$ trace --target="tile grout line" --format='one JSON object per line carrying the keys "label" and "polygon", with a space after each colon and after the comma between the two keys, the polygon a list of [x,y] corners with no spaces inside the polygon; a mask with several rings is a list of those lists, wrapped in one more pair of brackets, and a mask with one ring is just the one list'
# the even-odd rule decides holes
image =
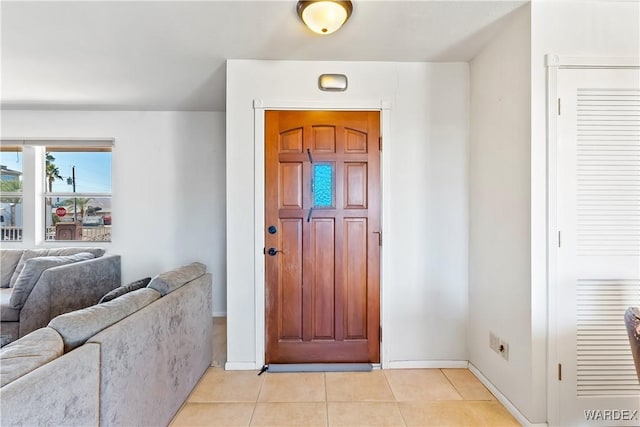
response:
{"label": "tile grout line", "polygon": [[253,410],[247,427],[250,427],[253,421],[257,407],[257,406],[259,399],[265,380],[265,378],[263,378],[260,385],[254,404]]}
{"label": "tile grout line", "polygon": [[393,403],[395,403],[402,420],[405,427],[409,426],[408,425],[407,421],[400,408],[399,403],[401,403],[397,401]]}
{"label": "tile grout line", "polygon": [[384,377],[386,383],[389,388],[394,399],[393,403],[395,403],[402,420],[405,427],[408,426],[407,422],[400,408],[399,404],[400,402],[396,396],[390,383],[386,373],[382,369]]}
{"label": "tile grout line", "polygon": [[462,401],[466,401],[467,399],[464,398],[461,393],[453,382],[446,374],[441,367],[439,370],[441,373],[446,379],[450,385],[451,385]]}
{"label": "tile grout line", "polygon": [[[443,374],[452,385],[455,389],[457,393],[461,396],[463,401],[496,401],[497,399],[479,380],[467,367],[465,371],[472,375],[473,379],[475,379],[484,390],[488,393],[491,398],[487,399],[479,399],[473,398],[475,399],[465,398],[462,393],[459,389],[445,372],[441,369]],[[452,369],[452,368],[443,368],[446,369]],[[453,368],[454,369],[458,368]]]}
{"label": "tile grout line", "polygon": [[183,402],[178,410],[170,421],[169,424],[170,425],[176,420],[188,403],[194,403],[196,402],[191,402],[189,401],[193,393],[203,380],[211,368],[211,366],[208,366],[198,380],[196,384],[189,393],[188,395]]}
{"label": "tile grout line", "polygon": [[324,383],[325,389],[325,404],[326,418],[326,422],[325,426],[328,427],[329,425],[329,419],[328,400],[327,380],[326,372],[323,372]]}
{"label": "tile grout line", "polygon": [[393,397],[395,402],[399,402],[399,401],[393,390],[393,389],[386,374],[386,373],[383,372],[385,380]]}

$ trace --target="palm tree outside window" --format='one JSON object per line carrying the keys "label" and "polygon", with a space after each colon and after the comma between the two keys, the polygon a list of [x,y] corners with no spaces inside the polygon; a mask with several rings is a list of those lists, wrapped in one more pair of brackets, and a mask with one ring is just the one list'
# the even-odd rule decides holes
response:
{"label": "palm tree outside window", "polygon": [[[75,239],[89,241],[110,241],[112,220],[111,203],[111,147],[82,147],[72,146],[47,146],[45,157],[45,210],[45,240],[57,240],[63,236],[73,235]],[[73,233],[62,233],[62,228],[73,228]]]}

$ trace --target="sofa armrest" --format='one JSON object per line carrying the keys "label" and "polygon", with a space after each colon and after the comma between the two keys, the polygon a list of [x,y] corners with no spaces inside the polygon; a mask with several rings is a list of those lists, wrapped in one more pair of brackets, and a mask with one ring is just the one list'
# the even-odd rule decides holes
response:
{"label": "sofa armrest", "polygon": [[97,304],[100,298],[109,291],[121,285],[121,261],[119,255],[105,255],[98,258],[55,267],[45,270],[29,295],[20,313],[20,329],[19,336],[21,337],[36,329],[46,326],[50,320],[58,315]]}
{"label": "sofa armrest", "polygon": [[212,335],[211,331],[212,277],[210,273],[206,273],[91,337],[86,343],[100,343],[101,386],[100,390],[101,402],[100,426],[167,426],[178,411],[212,361]]}
{"label": "sofa armrest", "polygon": [[99,426],[99,417],[100,401],[99,397],[100,383],[100,347],[96,344],[87,344],[65,354],[0,388],[0,413],[2,413],[2,426]]}

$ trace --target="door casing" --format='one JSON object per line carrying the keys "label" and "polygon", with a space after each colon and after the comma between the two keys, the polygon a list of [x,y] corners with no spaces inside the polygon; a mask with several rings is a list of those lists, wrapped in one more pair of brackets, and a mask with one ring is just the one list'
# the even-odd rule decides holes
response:
{"label": "door casing", "polygon": [[380,159],[381,193],[381,225],[384,236],[384,244],[381,249],[380,260],[380,318],[383,336],[380,346],[381,368],[388,365],[388,341],[383,338],[389,332],[388,310],[384,302],[389,300],[387,287],[389,270],[390,250],[392,238],[389,210],[389,179],[390,173],[389,150],[384,148],[391,144],[391,104],[386,100],[366,100],[343,102],[314,102],[265,100],[255,99],[253,103],[254,113],[254,168],[255,172],[254,191],[254,263],[255,267],[254,276],[255,298],[254,308],[255,314],[255,369],[260,369],[265,361],[266,330],[265,311],[265,257],[263,252],[265,245],[264,229],[265,217],[265,110],[329,110],[380,111],[380,121],[383,146]]}

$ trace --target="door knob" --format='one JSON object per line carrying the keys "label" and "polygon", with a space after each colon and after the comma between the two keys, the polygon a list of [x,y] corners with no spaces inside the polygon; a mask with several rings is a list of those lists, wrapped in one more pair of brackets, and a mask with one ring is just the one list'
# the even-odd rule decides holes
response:
{"label": "door knob", "polygon": [[269,248],[267,252],[270,256],[274,256],[279,252],[284,252],[275,248],[271,247],[272,248]]}

